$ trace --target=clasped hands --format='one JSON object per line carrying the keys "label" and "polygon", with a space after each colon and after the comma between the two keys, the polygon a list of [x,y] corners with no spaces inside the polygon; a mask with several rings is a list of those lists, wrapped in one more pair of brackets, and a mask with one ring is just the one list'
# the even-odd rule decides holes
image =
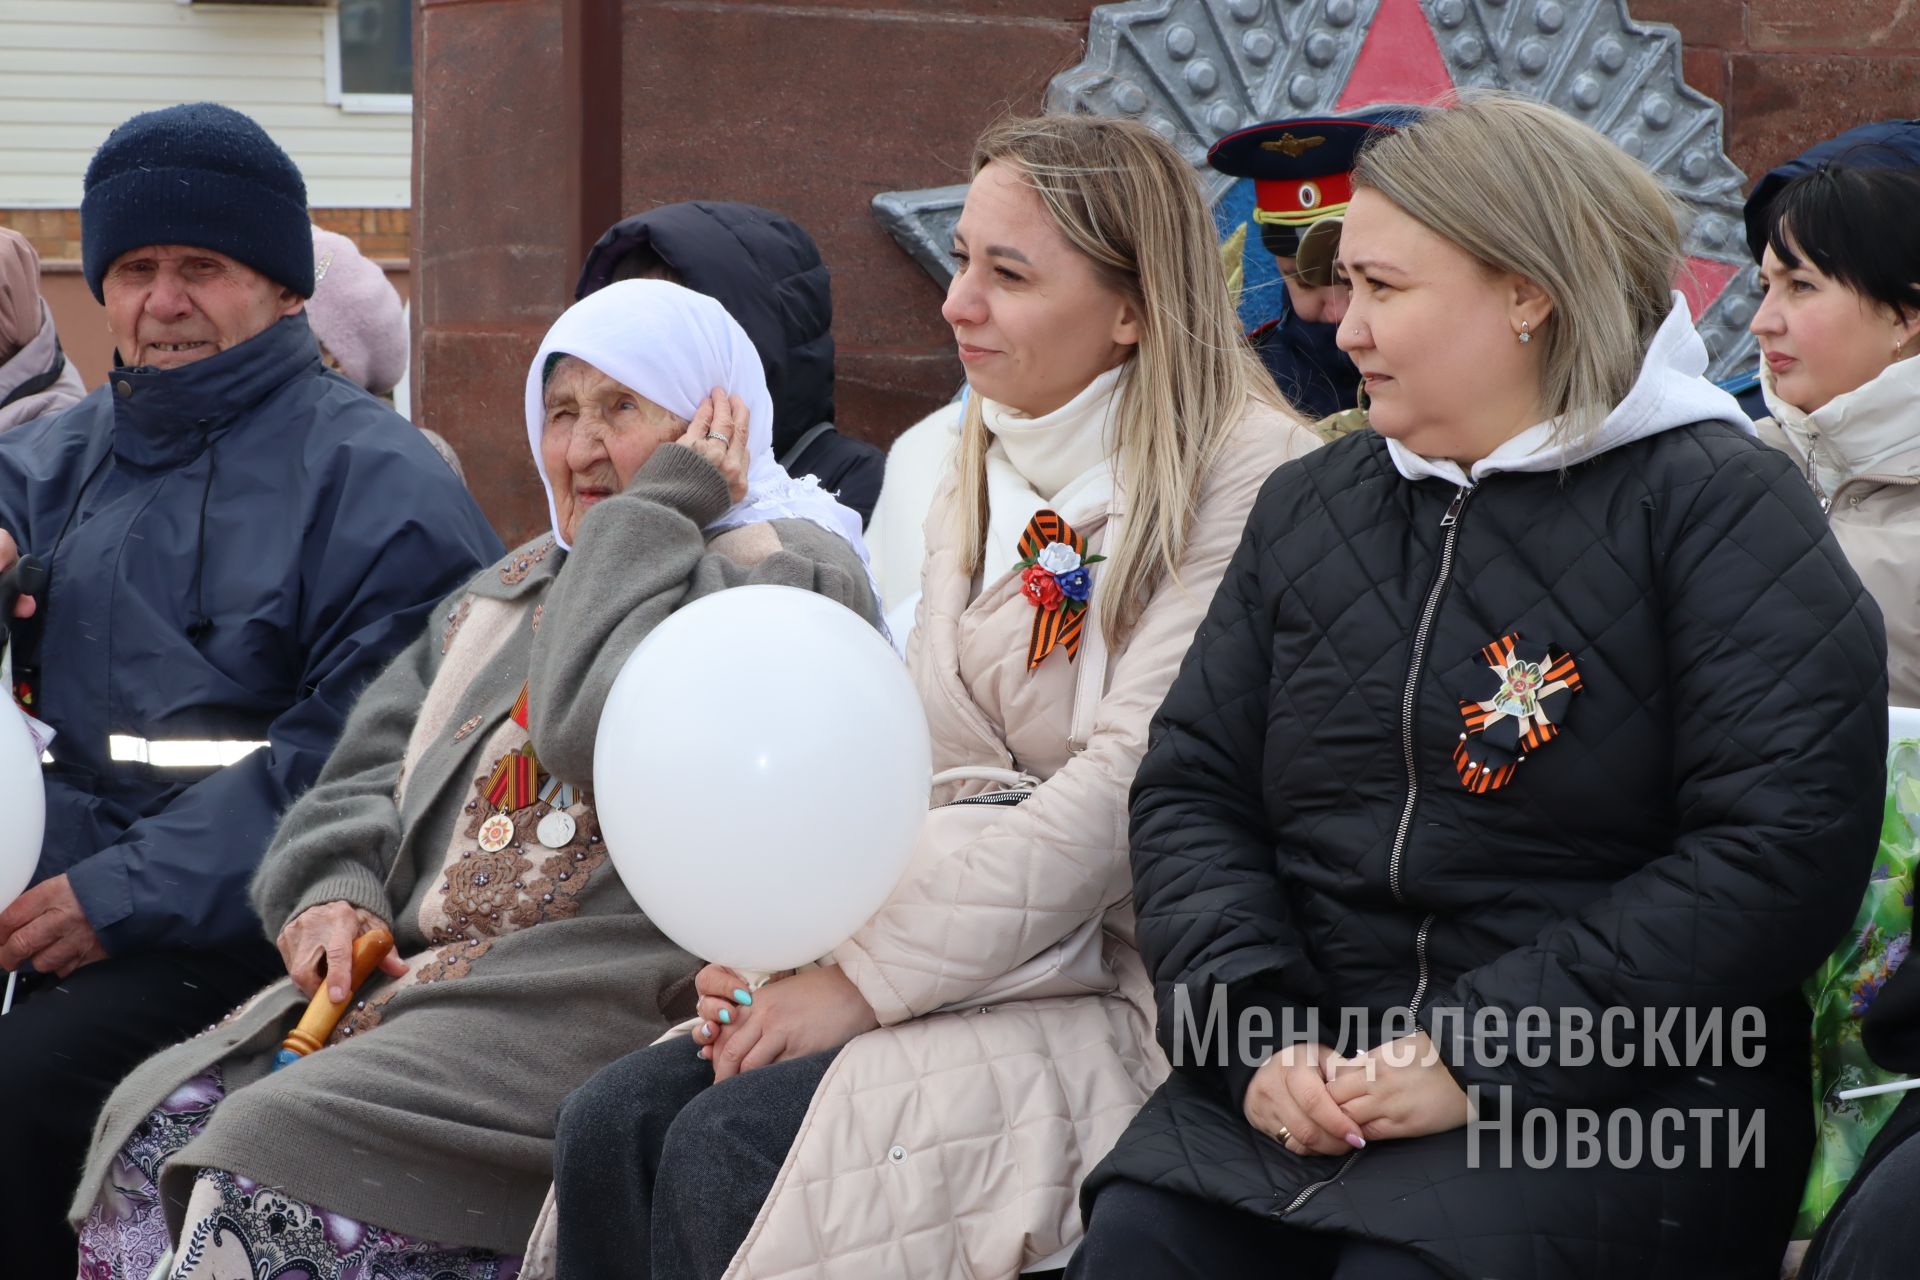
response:
{"label": "clasped hands", "polygon": [[706,965],[695,977],[700,1023],[693,1031],[698,1056],[713,1063],[716,1083],[755,1068],[833,1049],[880,1025],[874,1010],[839,967],[827,966],[781,975],[752,992],[743,976],[726,966]]}
{"label": "clasped hands", "polygon": [[1369,1141],[1420,1136],[1460,1127],[1472,1118],[1471,1105],[1425,1032],[1418,1032],[1353,1057],[1341,1057],[1322,1043],[1288,1045],[1260,1067],[1247,1091],[1243,1110],[1248,1122],[1296,1154],[1335,1155],[1363,1148]]}

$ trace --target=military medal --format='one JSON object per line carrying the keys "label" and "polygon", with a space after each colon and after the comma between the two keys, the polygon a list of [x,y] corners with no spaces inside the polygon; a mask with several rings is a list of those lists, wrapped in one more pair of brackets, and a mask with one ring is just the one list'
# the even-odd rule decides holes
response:
{"label": "military medal", "polygon": [[[483,794],[486,801],[495,811],[481,825],[478,836],[479,848],[488,853],[499,852],[513,842],[517,834],[511,813],[535,803],[543,775],[530,742],[501,758],[489,776]],[[527,724],[528,689],[524,685],[511,711],[511,718],[524,729]]]}
{"label": "military medal", "polygon": [[1480,651],[1487,666],[1474,677],[1480,697],[1461,700],[1459,706],[1465,725],[1452,757],[1464,787],[1478,795],[1507,786],[1527,756],[1557,738],[1569,698],[1583,686],[1572,655],[1554,645],[1529,643],[1511,632]]}
{"label": "military medal", "polygon": [[479,848],[488,853],[496,853],[506,848],[513,840],[515,833],[515,826],[511,818],[505,813],[497,812],[488,817],[481,825],[478,837]]}
{"label": "military medal", "polygon": [[568,813],[554,810],[540,820],[536,832],[539,842],[546,848],[557,850],[563,848],[572,841],[577,829],[575,821]]}

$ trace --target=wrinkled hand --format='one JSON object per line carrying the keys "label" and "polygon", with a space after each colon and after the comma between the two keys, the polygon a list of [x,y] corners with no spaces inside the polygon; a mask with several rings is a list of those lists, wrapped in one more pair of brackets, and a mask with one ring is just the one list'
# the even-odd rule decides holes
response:
{"label": "wrinkled hand", "polygon": [[749,413],[743,400],[716,387],[699,406],[686,432],[674,443],[692,450],[721,471],[734,504],[744,500],[748,491],[749,451]]}
{"label": "wrinkled hand", "polygon": [[1367,1140],[1415,1137],[1459,1128],[1474,1118],[1471,1103],[1447,1067],[1425,1031],[1381,1045],[1359,1057],[1334,1061],[1329,1068],[1333,1078],[1328,1088],[1333,1101],[1360,1126],[1360,1132]]}
{"label": "wrinkled hand", "polygon": [[[9,569],[21,558],[18,546],[10,533],[0,529],[0,574]],[[13,616],[22,619],[30,617],[36,612],[37,604],[34,597],[22,594],[13,608]]]}
{"label": "wrinkled hand", "polygon": [[[389,927],[385,921],[344,901],[336,901],[313,906],[287,923],[276,940],[276,946],[297,988],[310,999],[326,978],[329,996],[336,1004],[344,1003],[350,993],[353,942],[364,933]],[[404,976],[408,967],[391,950],[380,962],[379,971],[393,977]]]}
{"label": "wrinkled hand", "polygon": [[1324,1065],[1335,1056],[1331,1047],[1315,1044],[1288,1045],[1259,1068],[1248,1087],[1243,1108],[1246,1119],[1255,1129],[1282,1142],[1294,1154],[1334,1155],[1365,1146],[1361,1124],[1341,1107],[1329,1091]]}
{"label": "wrinkled hand", "polygon": [[758,1067],[838,1048],[855,1037],[880,1026],[873,1008],[838,967],[823,967],[792,974],[749,994],[737,973],[730,969],[709,965],[696,977],[701,1025],[695,1029],[695,1039],[704,1046],[697,1053],[713,1063],[716,1082]]}
{"label": "wrinkled hand", "polygon": [[[81,967],[108,957],[72,890],[67,875],[50,878],[24,892],[0,916],[0,970],[15,971],[30,961],[37,972],[62,979]],[[0,533],[10,550],[12,541]]]}

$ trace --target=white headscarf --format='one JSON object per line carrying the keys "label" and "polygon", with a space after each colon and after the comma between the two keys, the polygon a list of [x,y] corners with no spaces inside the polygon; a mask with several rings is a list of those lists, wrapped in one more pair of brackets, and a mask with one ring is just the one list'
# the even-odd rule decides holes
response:
{"label": "white headscarf", "polygon": [[525,400],[528,444],[546,493],[554,538],[566,549],[540,447],[545,418],[544,371],[551,355],[575,356],[673,414],[690,421],[713,388],[719,386],[744,401],[749,415],[749,471],[747,496],[706,527],[708,533],[774,519],[803,519],[845,538],[867,562],[859,516],[809,478],[796,480],[779,465],[772,452],[774,412],[761,361],[747,334],[716,300],[669,282],[632,279],[611,284],[574,304],[552,325],[528,371]]}

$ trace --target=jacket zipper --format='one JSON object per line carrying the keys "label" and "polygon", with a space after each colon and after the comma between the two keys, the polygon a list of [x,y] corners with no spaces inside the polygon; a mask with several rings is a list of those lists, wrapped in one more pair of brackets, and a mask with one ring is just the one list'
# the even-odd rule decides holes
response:
{"label": "jacket zipper", "polygon": [[[1402,736],[1403,759],[1408,783],[1407,796],[1390,855],[1389,888],[1395,901],[1404,905],[1401,876],[1403,857],[1419,795],[1414,738],[1414,724],[1418,690],[1432,625],[1450,575],[1460,515],[1475,486],[1458,489],[1440,524],[1445,531],[1438,566],[1414,637],[1403,695]],[[1417,1016],[1429,986],[1428,939],[1434,916],[1431,912],[1421,922],[1415,938],[1417,985],[1409,1004],[1409,1016]],[[1363,1152],[1355,1149],[1331,1176],[1305,1186],[1278,1215],[1282,1217],[1296,1211],[1324,1186],[1345,1176]]]}

